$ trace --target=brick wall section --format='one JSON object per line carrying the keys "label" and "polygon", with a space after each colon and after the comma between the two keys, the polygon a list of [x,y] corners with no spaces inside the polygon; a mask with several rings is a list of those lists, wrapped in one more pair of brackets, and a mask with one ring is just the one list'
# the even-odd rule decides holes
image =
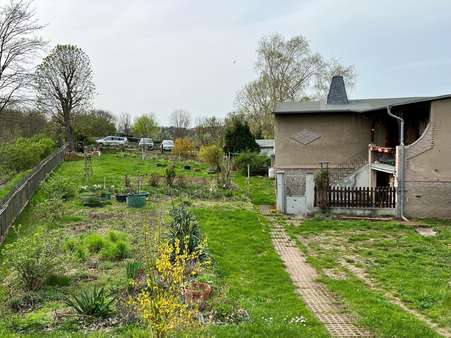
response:
{"label": "brick wall section", "polygon": [[412,159],[413,158],[433,148],[434,142],[434,136],[433,138],[434,130],[435,128],[430,124],[428,124],[428,125],[422,136],[417,141],[412,144],[405,147],[406,156],[406,160]]}
{"label": "brick wall section", "polygon": [[405,198],[405,214],[409,217],[417,217],[424,218],[428,217],[447,218],[451,218],[451,182],[428,182],[425,181],[421,182],[406,182]]}
{"label": "brick wall section", "polygon": [[451,99],[432,101],[431,108],[431,120],[429,125],[420,139],[406,148],[405,193],[405,214],[409,217],[428,217],[451,218],[451,103]]}

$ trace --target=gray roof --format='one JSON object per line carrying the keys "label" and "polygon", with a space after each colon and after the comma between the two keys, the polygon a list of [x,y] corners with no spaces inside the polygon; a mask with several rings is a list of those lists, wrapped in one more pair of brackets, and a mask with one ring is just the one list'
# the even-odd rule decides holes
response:
{"label": "gray roof", "polygon": [[392,98],[361,99],[349,100],[347,104],[328,104],[322,101],[289,102],[277,103],[274,109],[274,113],[276,114],[307,113],[338,112],[351,112],[360,113],[377,110],[384,109],[388,106],[393,106],[416,102],[427,101],[441,98],[445,98],[445,96],[439,97],[414,97]]}
{"label": "gray roof", "polygon": [[273,148],[274,146],[274,139],[256,139],[256,143],[262,148]]}

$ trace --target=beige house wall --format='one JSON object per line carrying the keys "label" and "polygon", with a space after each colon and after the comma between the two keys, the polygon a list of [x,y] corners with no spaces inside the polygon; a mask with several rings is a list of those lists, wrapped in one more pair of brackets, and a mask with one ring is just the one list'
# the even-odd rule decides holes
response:
{"label": "beige house wall", "polygon": [[[333,115],[329,114],[295,114],[297,115],[282,114],[276,115],[275,122],[275,165],[277,169],[318,168],[321,161],[329,161],[331,167],[344,162],[367,150],[371,139],[371,121],[366,117],[362,115],[343,113]],[[294,140],[293,136],[304,129],[317,134],[319,138],[308,144],[302,144]]]}
{"label": "beige house wall", "polygon": [[451,99],[433,101],[431,105],[431,118],[430,123],[421,137],[414,143],[406,147],[406,156],[405,187],[406,191],[405,208],[405,215],[412,217],[432,217],[451,218]]}

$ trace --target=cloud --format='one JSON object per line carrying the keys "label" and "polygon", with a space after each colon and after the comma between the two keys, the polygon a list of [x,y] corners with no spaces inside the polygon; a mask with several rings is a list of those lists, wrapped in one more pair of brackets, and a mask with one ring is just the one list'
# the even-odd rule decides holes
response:
{"label": "cloud", "polygon": [[[385,0],[381,1],[287,0],[282,1],[268,0],[230,1],[184,0],[160,1],[154,0],[57,0],[40,0],[34,2],[40,22],[49,23],[43,35],[53,43],[75,43],[87,52],[92,62],[98,94],[95,103],[97,107],[110,110],[115,113],[128,112],[135,116],[142,113],[155,112],[160,123],[167,124],[170,111],[180,108],[186,109],[196,116],[216,115],[221,117],[233,109],[234,94],[254,77],[255,52],[259,38],[278,31],[287,37],[304,34],[311,42],[313,49],[328,57],[334,57],[346,64],[355,64],[360,77],[355,90],[357,96],[424,95],[423,91],[447,89],[430,85],[438,82],[436,72],[421,72],[425,68],[441,68],[441,75],[451,78],[450,64],[446,60],[451,59],[451,46],[443,42],[443,33],[451,30],[448,14],[451,7],[449,1],[438,0],[430,3],[405,0],[396,2]],[[402,85],[409,81],[407,77],[417,71],[421,73],[422,83],[416,86]],[[440,86],[448,85],[441,80]]]}

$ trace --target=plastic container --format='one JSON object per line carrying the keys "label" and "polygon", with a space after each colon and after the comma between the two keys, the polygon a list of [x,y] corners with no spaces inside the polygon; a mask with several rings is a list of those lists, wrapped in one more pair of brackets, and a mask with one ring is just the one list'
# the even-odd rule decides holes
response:
{"label": "plastic container", "polygon": [[143,208],[146,204],[146,198],[148,194],[149,193],[138,193],[136,194],[131,194],[127,196],[127,205],[128,207],[137,208]]}

